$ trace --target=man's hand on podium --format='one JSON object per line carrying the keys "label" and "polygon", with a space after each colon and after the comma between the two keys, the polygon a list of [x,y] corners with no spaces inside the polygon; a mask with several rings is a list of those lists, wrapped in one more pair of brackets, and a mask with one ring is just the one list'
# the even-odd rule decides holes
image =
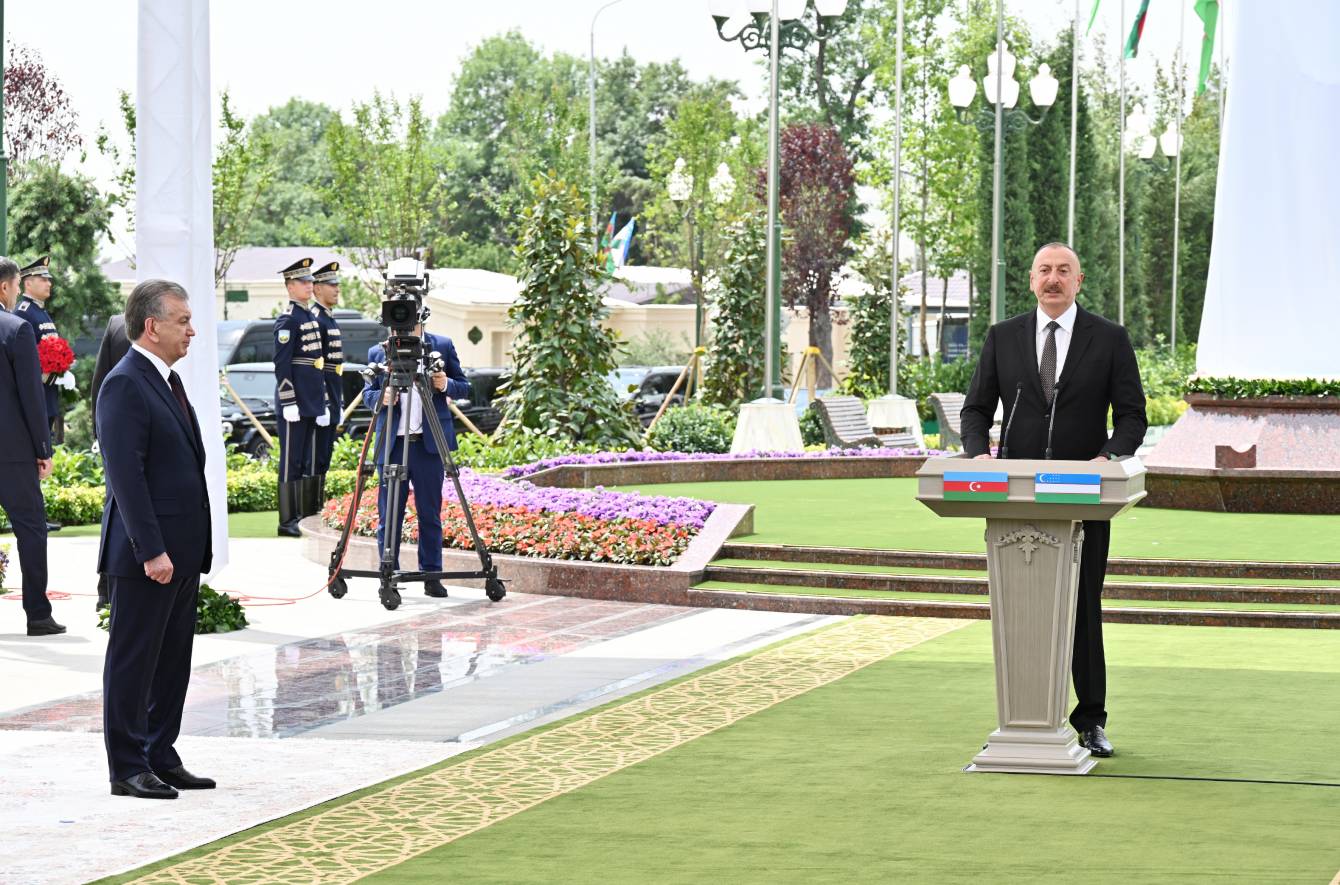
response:
{"label": "man's hand on podium", "polygon": [[986,459],[991,459],[993,456],[989,453],[984,453],[973,457],[975,460]]}

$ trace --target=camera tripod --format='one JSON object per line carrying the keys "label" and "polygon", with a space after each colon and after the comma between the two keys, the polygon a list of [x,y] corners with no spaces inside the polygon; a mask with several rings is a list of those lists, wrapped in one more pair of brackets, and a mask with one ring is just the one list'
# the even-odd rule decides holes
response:
{"label": "camera tripod", "polygon": [[445,572],[404,571],[398,568],[402,513],[401,490],[408,481],[409,434],[403,436],[399,463],[393,463],[393,435],[388,413],[381,454],[381,480],[386,486],[386,504],[383,523],[383,542],[379,568],[375,571],[342,568],[342,564],[361,498],[364,478],[372,474],[373,466],[361,457],[352,500],[337,544],[330,558],[328,592],[337,600],[347,593],[346,577],[371,577],[380,580],[379,597],[385,609],[394,610],[401,604],[400,582],[423,582],[447,579],[483,579],[487,598],[497,603],[507,592],[488,551],[479,535],[460,481],[460,473],[448,446],[446,436],[432,403],[432,390],[428,379],[429,368],[422,365],[422,341],[416,337],[392,335],[386,344],[387,366],[369,368],[368,372],[386,372],[386,385],[376,405],[368,431],[369,439],[385,406],[385,390],[392,391],[391,404],[409,406],[407,395],[411,389],[417,391],[422,405],[422,418],[436,445],[446,476],[450,476],[480,563],[480,569],[475,571]]}

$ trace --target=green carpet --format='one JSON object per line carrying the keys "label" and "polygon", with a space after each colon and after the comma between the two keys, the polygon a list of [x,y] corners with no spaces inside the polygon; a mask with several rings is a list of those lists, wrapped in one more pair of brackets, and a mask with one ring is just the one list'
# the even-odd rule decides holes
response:
{"label": "green carpet", "polygon": [[[739,542],[938,551],[981,552],[982,520],[938,517],[915,499],[916,479],[796,480],[667,484],[626,487],[622,490],[755,505],[754,534],[731,539]],[[1135,507],[1114,522],[1110,555],[1119,557],[1283,561],[1331,561],[1340,556],[1340,515],[1228,514]]]}
{"label": "green carpet", "polygon": [[[946,569],[896,566],[878,566],[838,563],[808,563],[777,560],[759,560],[730,558],[713,559],[711,565],[762,569],[797,570],[815,572],[846,572],[890,576],[972,577],[985,578],[987,570]],[[1280,579],[1130,575],[1115,575],[1108,573],[1105,579],[1107,583],[1119,582],[1195,584],[1232,586],[1276,586],[1318,588],[1340,588],[1340,581],[1321,579]]]}
{"label": "green carpet", "polygon": [[[989,629],[984,622],[936,639],[485,829],[363,880],[380,883],[557,883],[726,882],[1071,883],[1326,883],[1340,870],[1340,787],[1105,777],[971,775],[960,772],[995,723]],[[1119,756],[1099,763],[1102,775],[1326,781],[1340,785],[1340,762],[1328,748],[1340,699],[1340,635],[1311,631],[1202,629],[1109,625],[1111,729]]]}

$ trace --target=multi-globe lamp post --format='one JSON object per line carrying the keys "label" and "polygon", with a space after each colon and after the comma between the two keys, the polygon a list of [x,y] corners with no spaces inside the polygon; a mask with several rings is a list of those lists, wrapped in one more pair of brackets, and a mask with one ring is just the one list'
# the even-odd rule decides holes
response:
{"label": "multi-globe lamp post", "polygon": [[[1004,136],[1010,129],[1039,124],[1055,101],[1059,86],[1048,65],[1043,63],[1028,85],[1032,104],[1043,112],[1036,119],[1017,106],[1021,84],[1015,79],[1016,58],[1004,45],[1002,20],[998,15],[998,39],[996,51],[987,57],[987,74],[982,81],[985,100],[994,107],[994,113],[983,111],[977,120],[981,128],[994,122],[994,143],[990,322],[994,324],[1004,319],[1005,300],[1002,291],[1004,280],[1003,237],[1003,152]],[[961,65],[957,75],[947,83],[950,100],[963,119],[975,96],[977,87],[968,65]]]}
{"label": "multi-globe lamp post", "polygon": [[[694,343],[695,350],[702,346],[702,337],[704,325],[704,304],[702,270],[702,241],[695,215],[700,209],[700,201],[695,199],[695,180],[683,157],[678,157],[667,179],[667,192],[670,199],[680,208],[682,221],[686,224],[688,231],[688,251],[691,278],[695,292],[695,320]],[[727,163],[721,162],[707,184],[708,193],[714,205],[721,206],[728,202],[734,193],[736,183]]]}
{"label": "multi-globe lamp post", "polygon": [[[814,41],[826,39],[838,25],[838,20],[846,10],[846,0],[710,0],[710,10],[719,38],[727,42],[737,42],[748,52],[759,48],[768,54],[770,63],[769,110],[769,148],[767,218],[767,272],[765,330],[764,398],[770,397],[781,384],[780,359],[780,318],[781,260],[778,194],[780,159],[779,152],[779,68],[781,52],[789,48],[804,52]],[[727,35],[726,24],[745,11],[751,17],[735,34]],[[818,27],[812,32],[801,19],[812,4],[817,14]]]}

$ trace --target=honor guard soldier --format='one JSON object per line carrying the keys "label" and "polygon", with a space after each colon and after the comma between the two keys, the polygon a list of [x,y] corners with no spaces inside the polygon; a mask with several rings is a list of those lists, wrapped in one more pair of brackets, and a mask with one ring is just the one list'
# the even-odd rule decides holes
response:
{"label": "honor guard soldier", "polygon": [[323,369],[330,420],[328,426],[317,428],[314,459],[315,499],[303,508],[314,514],[325,504],[325,479],[328,472],[344,406],[342,379],[344,359],[340,329],[332,313],[339,299],[339,262],[332,261],[314,272],[314,291],[313,312],[319,325],[322,341],[324,365]]}
{"label": "honor guard soldier", "polygon": [[[58,336],[57,328],[44,308],[52,292],[52,279],[49,266],[50,256],[44,256],[20,269],[20,283],[22,294],[15,309],[15,314],[32,325],[35,336],[39,342],[44,338]],[[43,381],[47,424],[54,431],[55,420],[60,413],[60,397],[56,385],[57,378],[47,378]]]}
{"label": "honor guard soldier", "polygon": [[298,521],[308,513],[304,504],[316,500],[315,482],[311,475],[312,459],[317,428],[329,426],[320,326],[310,308],[313,291],[312,258],[303,258],[282,271],[290,301],[274,322],[275,344],[274,368],[277,381],[276,402],[282,462],[279,468],[279,535],[299,537]]}

